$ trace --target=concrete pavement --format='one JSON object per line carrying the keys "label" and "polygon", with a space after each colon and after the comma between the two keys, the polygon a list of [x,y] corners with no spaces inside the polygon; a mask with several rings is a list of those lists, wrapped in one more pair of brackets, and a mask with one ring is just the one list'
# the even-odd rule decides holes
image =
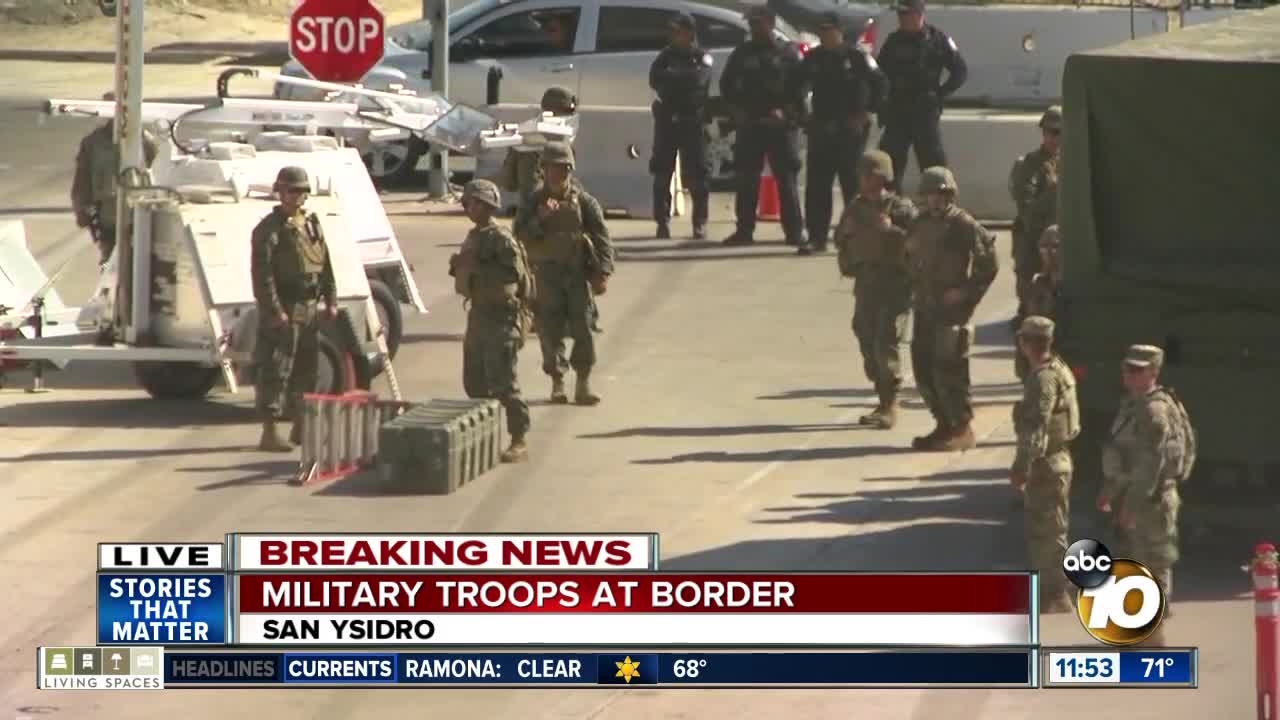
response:
{"label": "concrete pavement", "polygon": [[[1025,564],[1020,514],[1010,504],[1006,475],[1012,453],[1009,404],[1016,395],[1006,321],[1014,305],[1005,244],[1000,277],[980,309],[974,365],[980,448],[954,456],[911,452],[908,440],[932,426],[914,395],[899,428],[884,433],[857,428],[855,418],[873,403],[848,325],[852,301],[831,257],[796,258],[775,225],[762,225],[758,248],[732,249],[680,240],[649,240],[649,223],[614,221],[621,267],[602,305],[601,363],[595,378],[605,403],[592,409],[548,406],[537,346],[528,344],[519,362],[523,387],[534,408],[530,463],[494,471],[453,496],[394,496],[367,476],[307,490],[284,485],[294,463],[256,451],[250,390],[200,403],[160,404],[133,387],[127,368],[80,366],[46,378],[54,393],[33,396],[11,387],[0,392],[0,586],[10,598],[0,630],[0,714],[59,717],[200,718],[242,714],[288,718],[400,717],[429,712],[470,718],[825,717],[1057,719],[1090,712],[1137,718],[1249,717],[1252,709],[1251,603],[1231,598],[1248,578],[1203,570],[1237,567],[1251,544],[1191,549],[1169,640],[1202,647],[1202,687],[1195,691],[682,691],[188,692],[136,695],[38,692],[34,688],[34,647],[81,642],[93,637],[95,543],[104,540],[210,540],[230,531],[655,531],[661,533],[664,568],[687,570],[895,570],[1015,568]],[[66,197],[75,142],[89,124],[68,120],[36,128],[29,116],[0,108],[10,133],[0,151],[0,215],[21,218],[44,266],[73,255],[77,263],[58,285],[67,302],[78,303],[93,281],[93,249],[72,223]],[[424,217],[413,194],[384,197],[432,314],[408,317],[398,369],[408,398],[460,396],[462,311],[444,267],[466,229],[461,217]],[[1045,644],[1087,642],[1074,619],[1056,615],[1044,623]],[[728,234],[728,197],[715,198],[711,237]],[[1097,530],[1086,501],[1076,501],[1078,536]]]}

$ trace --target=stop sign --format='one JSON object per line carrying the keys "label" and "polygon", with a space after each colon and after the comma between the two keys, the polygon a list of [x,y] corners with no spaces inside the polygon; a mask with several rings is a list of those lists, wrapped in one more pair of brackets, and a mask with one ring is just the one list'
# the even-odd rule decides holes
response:
{"label": "stop sign", "polygon": [[358,82],[382,59],[384,52],[384,15],[368,0],[304,0],[291,14],[289,38],[291,56],[317,80],[329,82]]}

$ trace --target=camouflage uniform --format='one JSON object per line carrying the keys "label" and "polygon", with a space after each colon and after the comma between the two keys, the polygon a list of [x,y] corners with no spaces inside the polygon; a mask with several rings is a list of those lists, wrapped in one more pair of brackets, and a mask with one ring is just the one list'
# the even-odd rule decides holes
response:
{"label": "camouflage uniform", "polygon": [[[78,227],[91,229],[97,236],[94,240],[99,244],[100,262],[104,263],[110,258],[116,243],[117,181],[120,163],[120,151],[114,140],[114,122],[99,126],[82,139],[78,150],[71,193],[71,201]],[[157,143],[151,133],[144,131],[143,136],[144,159],[148,168],[153,163],[158,151]]]}
{"label": "camouflage uniform", "polygon": [[[524,315],[533,292],[533,283],[524,249],[509,232],[490,218],[485,224],[478,224],[469,231],[458,254],[450,260],[450,273],[455,279],[455,290],[470,301],[463,352],[463,383],[469,398],[497,398],[505,408],[512,445],[501,457],[506,463],[522,459],[526,456],[525,438],[530,426],[529,408],[521,395],[517,375],[518,353],[524,342]],[[485,180],[473,180],[464,189],[463,202],[473,199],[485,203],[497,211],[501,203],[497,185]]]}
{"label": "camouflage uniform", "polygon": [[[1189,450],[1185,437],[1177,431],[1184,426],[1185,416],[1181,405],[1170,389],[1157,385],[1143,397],[1129,395],[1123,400],[1102,453],[1104,482],[1101,498],[1111,500],[1115,512],[1126,512],[1134,518],[1134,527],[1128,539],[1133,547],[1127,549],[1129,556],[1147,566],[1162,584],[1167,597],[1172,595],[1172,570],[1179,558],[1178,513],[1181,505],[1178,476],[1188,459]],[[1155,346],[1137,345],[1129,347],[1124,363],[1136,367],[1161,367],[1164,352]]]}
{"label": "camouflage uniform", "polygon": [[[282,206],[277,206],[252,231],[252,279],[259,320],[255,350],[257,406],[264,419],[263,449],[289,449],[275,440],[274,423],[280,419],[294,420],[293,441],[298,442],[302,394],[316,390],[318,365],[319,301],[323,300],[329,308],[336,308],[336,285],[329,252],[318,216],[303,209],[289,217]],[[311,189],[306,171],[298,167],[286,167],[278,174],[275,189]],[[289,322],[278,326],[276,319],[282,313],[288,314]]]}
{"label": "camouflage uniform", "polygon": [[[1062,561],[1068,546],[1069,498],[1073,470],[1069,444],[1080,432],[1080,418],[1075,379],[1069,367],[1056,355],[1051,355],[1047,361],[1034,368],[1025,378],[1023,398],[1013,407],[1013,419],[1017,440],[1017,449],[1011,473],[1015,479],[1025,483],[1025,525],[1029,555],[1033,568],[1040,572],[1042,605],[1047,612],[1070,610],[1071,606],[1061,569]],[[1024,338],[1038,338],[1052,342],[1054,321],[1040,316],[1030,316],[1023,321],[1018,334]]]}
{"label": "camouflage uniform", "polygon": [[[1016,204],[1018,214],[1013,227],[1013,255],[1016,278],[1016,289],[1019,302],[1019,318],[1032,313],[1026,306],[1027,295],[1034,275],[1040,271],[1040,257],[1038,251],[1038,242],[1045,228],[1057,222],[1058,168],[1060,153],[1051,153],[1042,146],[1018,158],[1010,174],[1010,191]],[[1054,106],[1045,111],[1040,121],[1040,127],[1045,130],[1061,130],[1062,121],[1061,108]]]}
{"label": "camouflage uniform", "polygon": [[[971,323],[974,311],[998,273],[998,260],[994,251],[994,237],[968,213],[952,203],[942,212],[924,211],[915,223],[906,241],[908,265],[912,277],[914,322],[911,356],[917,387],[938,425],[930,434],[913,439],[915,449],[942,450],[966,449],[974,446],[969,354],[975,331]],[[936,165],[922,173],[921,194],[945,193],[953,200],[958,188],[950,170]],[[961,290],[965,298],[954,304],[945,304],[943,295],[949,290]]]}
{"label": "camouflage uniform", "polygon": [[[910,227],[919,214],[913,203],[889,190],[894,178],[891,158],[882,151],[870,151],[861,156],[861,175],[877,174],[885,180],[885,188],[876,198],[859,193],[844,210],[835,233],[841,275],[855,278],[854,290],[855,306],[851,326],[859,344],[866,375],[876,389],[879,402],[874,411],[859,419],[862,424],[888,429],[896,425],[897,395],[902,381],[901,348],[905,341],[910,314],[911,290],[905,255],[905,241]],[[881,214],[889,216],[892,227],[880,229]]]}
{"label": "camouflage uniform", "polygon": [[[1060,267],[1058,259],[1059,235],[1058,225],[1051,225],[1042,233],[1039,243],[1041,258],[1041,270],[1033,278],[1025,296],[1023,311],[1029,316],[1038,316],[1054,319],[1057,294],[1060,281]],[[1015,353],[1015,371],[1019,380],[1024,380],[1029,369],[1026,358],[1020,353]]]}
{"label": "camouflage uniform", "polygon": [[[553,379],[552,402],[567,402],[562,377],[571,366],[577,375],[576,403],[593,405],[599,402],[599,397],[590,392],[588,378],[596,360],[594,340],[590,327],[593,295],[604,292],[606,280],[614,272],[613,249],[599,202],[570,179],[565,188],[555,189],[543,185],[533,194],[531,203],[521,208],[515,223],[517,236],[523,242],[534,265],[538,294],[537,312],[544,371]],[[543,165],[564,164],[573,169],[573,150],[565,143],[549,143],[544,151]],[[537,210],[553,199],[558,207],[544,218]],[[573,337],[573,350],[567,362],[565,358],[565,337]]]}

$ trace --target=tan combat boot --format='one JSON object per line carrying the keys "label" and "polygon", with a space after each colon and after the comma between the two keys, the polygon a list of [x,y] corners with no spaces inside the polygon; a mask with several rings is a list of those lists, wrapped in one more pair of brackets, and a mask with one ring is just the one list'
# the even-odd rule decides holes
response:
{"label": "tan combat boot", "polygon": [[588,374],[582,373],[578,373],[576,380],[575,397],[574,401],[576,405],[591,406],[597,405],[601,402],[601,398],[591,392],[589,384],[589,378]]}
{"label": "tan combat boot", "polygon": [[949,432],[946,426],[939,420],[932,431],[926,435],[913,438],[911,445],[913,449],[922,450],[932,449],[940,436],[946,436]]}
{"label": "tan combat boot", "polygon": [[883,393],[881,393],[879,402],[875,408],[868,413],[861,416],[858,420],[859,425],[878,427],[882,417],[886,411],[886,407]]}
{"label": "tan combat boot", "polygon": [[268,452],[291,452],[293,448],[279,436],[275,422],[271,420],[263,421],[262,428],[262,433],[258,447],[260,450]]}
{"label": "tan combat boot", "polygon": [[500,459],[502,463],[516,463],[526,461],[528,457],[527,444],[526,446],[524,435],[513,435],[510,446],[500,454]]}
{"label": "tan combat boot", "polygon": [[552,387],[550,399],[551,403],[556,404],[568,404],[568,398],[563,378],[562,376],[552,376]]}
{"label": "tan combat boot", "polygon": [[873,427],[884,430],[891,429],[896,425],[898,410],[898,403],[895,391],[887,391],[881,395],[881,403],[878,409],[877,417],[875,422],[871,423]]}
{"label": "tan combat boot", "polygon": [[953,431],[936,439],[932,448],[941,451],[959,451],[971,449],[976,447],[976,440],[970,422]]}

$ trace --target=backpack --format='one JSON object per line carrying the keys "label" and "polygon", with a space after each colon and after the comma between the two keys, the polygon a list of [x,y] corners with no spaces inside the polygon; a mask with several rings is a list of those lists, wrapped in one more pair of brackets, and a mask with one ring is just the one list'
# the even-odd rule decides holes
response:
{"label": "backpack", "polygon": [[1161,387],[1155,394],[1174,409],[1175,423],[1170,429],[1174,443],[1180,450],[1169,460],[1176,470],[1173,474],[1180,485],[1186,482],[1193,472],[1197,456],[1197,448],[1198,438],[1185,407],[1171,387]]}

